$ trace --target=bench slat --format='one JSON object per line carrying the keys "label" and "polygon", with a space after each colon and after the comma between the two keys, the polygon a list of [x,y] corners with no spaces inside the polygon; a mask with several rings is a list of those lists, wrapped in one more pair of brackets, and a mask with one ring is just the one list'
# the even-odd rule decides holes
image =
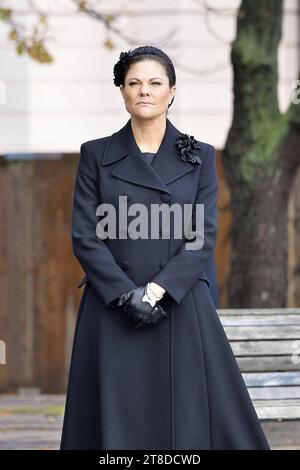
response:
{"label": "bench slat", "polygon": [[276,400],[271,400],[264,403],[258,400],[254,400],[253,403],[254,406],[259,419],[264,420],[273,420],[277,419],[288,420],[300,419],[300,400],[296,403],[292,404],[288,402],[284,404],[280,403]]}
{"label": "bench slat", "polygon": [[223,316],[232,315],[236,316],[245,315],[290,315],[288,314],[296,315],[300,315],[300,308],[271,308],[255,309],[249,308],[251,309],[217,309],[217,311],[220,316],[225,315]]}
{"label": "bench slat", "polygon": [[249,388],[249,393],[252,400],[271,400],[296,399],[300,399],[300,386],[279,386],[277,387],[255,387]]}
{"label": "bench slat", "polygon": [[253,357],[236,357],[240,370],[244,372],[270,372],[274,371],[278,372],[285,371],[300,371],[300,361],[298,364],[293,362],[291,359],[291,355],[284,356],[260,356],[258,360],[257,356]]}
{"label": "bench slat", "polygon": [[[297,348],[296,340],[292,339],[290,340],[286,340],[278,341],[274,340],[266,341],[234,341],[230,342],[233,351],[236,356],[258,356],[262,355],[266,356],[275,355],[291,355]],[[273,359],[276,361],[276,358]],[[299,344],[298,347],[299,350]]]}
{"label": "bench slat", "polygon": [[276,326],[244,326],[225,326],[224,329],[227,336],[229,340],[243,340],[252,339],[256,340],[267,339],[276,339],[280,340],[287,339],[299,339],[299,347],[300,345],[300,322],[299,325],[280,325],[280,327]]}
{"label": "bench slat", "polygon": [[261,373],[241,373],[247,386],[248,387],[275,386],[300,385],[300,372],[265,372]]}
{"label": "bench slat", "polygon": [[228,326],[235,326],[239,327],[245,325],[280,325],[290,325],[288,324],[296,325],[300,325],[300,315],[239,315],[220,315],[220,319],[222,324]]}

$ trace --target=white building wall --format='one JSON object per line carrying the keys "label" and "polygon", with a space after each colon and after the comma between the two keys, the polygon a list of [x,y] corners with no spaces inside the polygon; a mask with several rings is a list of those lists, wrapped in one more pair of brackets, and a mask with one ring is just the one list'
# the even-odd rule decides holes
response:
{"label": "white building wall", "polygon": [[[119,53],[133,47],[113,34],[109,35],[117,47],[109,51],[102,46],[107,36],[102,24],[76,11],[70,0],[36,0],[37,4],[49,14],[52,40],[47,44],[55,59],[54,63],[43,65],[37,63],[26,56],[17,56],[13,46],[7,39],[8,27],[0,22],[0,79],[5,86],[5,103],[0,105],[0,153],[13,152],[78,152],[83,141],[107,135],[121,128],[130,117],[124,108],[119,88],[113,85],[113,65],[118,59]],[[115,23],[123,32],[141,41],[138,45],[152,44],[162,48],[168,53],[176,65],[177,89],[175,100],[169,111],[169,117],[180,130],[222,149],[232,118],[232,72],[230,62],[230,43],[235,37],[235,12],[240,4],[239,0],[210,0],[209,5],[222,9],[226,5],[226,14],[220,15],[211,14],[206,19],[202,8],[194,0],[166,1],[152,0],[107,0],[99,4],[106,6],[106,11],[124,9],[128,13]],[[280,79],[278,89],[281,110],[285,111],[290,99],[292,81],[296,79],[299,67],[299,14],[297,10],[297,0],[285,0],[284,9],[283,36],[279,51],[279,73]],[[25,0],[13,0],[12,4],[16,6],[21,21],[33,21]],[[157,41],[175,28],[176,34],[167,46]],[[188,67],[204,71],[200,76],[187,71]]]}

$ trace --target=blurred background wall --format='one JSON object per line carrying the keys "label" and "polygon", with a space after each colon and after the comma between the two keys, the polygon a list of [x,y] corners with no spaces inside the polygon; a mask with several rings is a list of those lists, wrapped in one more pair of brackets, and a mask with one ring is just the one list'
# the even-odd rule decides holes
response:
{"label": "blurred background wall", "polygon": [[[0,339],[6,342],[7,365],[0,368],[0,390],[16,390],[19,386],[37,387],[49,392],[65,391],[74,328],[81,292],[76,288],[83,272],[72,254],[70,231],[73,186],[80,145],[84,141],[108,135],[122,127],[130,116],[123,107],[120,91],[113,83],[113,66],[121,52],[133,47],[116,35],[106,32],[100,23],[78,12],[69,0],[38,2],[50,18],[52,38],[48,44],[55,61],[50,64],[39,64],[26,56],[18,56],[13,46],[7,39],[7,27],[0,22],[0,77],[2,101],[0,107]],[[190,0],[173,1],[101,1],[101,10],[109,13],[123,11],[115,26],[140,41],[138,45],[153,44],[165,50],[174,61],[177,73],[176,96],[168,116],[179,129],[213,145],[218,149],[219,199],[219,229],[216,258],[221,307],[228,307],[225,283],[229,276],[230,242],[230,195],[222,165],[222,150],[232,118],[232,73],[230,61],[231,41],[235,38],[236,10],[240,2],[215,0],[211,4],[224,13],[205,15],[197,2]],[[283,34],[279,52],[279,79],[278,92],[281,111],[285,111],[290,100],[290,88],[299,68],[299,12],[297,0],[284,0]],[[289,267],[288,306],[300,305],[300,174],[291,196],[289,216]],[[26,1],[11,1],[22,21],[29,22],[33,19]],[[168,43],[158,41],[172,31],[176,32]]]}

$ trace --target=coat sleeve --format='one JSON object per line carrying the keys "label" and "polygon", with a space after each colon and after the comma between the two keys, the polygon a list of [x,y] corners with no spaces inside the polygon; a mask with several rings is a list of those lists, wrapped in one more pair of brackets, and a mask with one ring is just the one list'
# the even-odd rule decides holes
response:
{"label": "coat sleeve", "polygon": [[195,212],[196,204],[204,204],[204,231],[201,235],[196,233],[196,237],[202,240],[202,248],[194,250],[187,250],[185,244],[179,249],[181,250],[171,258],[166,265],[152,280],[164,288],[171,297],[179,304],[188,291],[196,281],[201,273],[206,267],[209,259],[213,255],[217,236],[218,212],[218,180],[216,168],[216,153],[215,148],[209,144],[203,161],[198,183],[196,199],[193,207],[192,218],[192,227],[195,228]]}
{"label": "coat sleeve", "polygon": [[73,252],[86,274],[88,279],[104,302],[107,306],[125,292],[137,287],[133,281],[129,278],[117,263],[114,257],[104,241],[97,237],[96,227],[98,222],[98,218],[95,211],[100,203],[99,181],[97,168],[91,152],[89,152],[88,143],[86,142],[81,145],[80,152],[80,158],[75,181],[72,217],[72,240]]}

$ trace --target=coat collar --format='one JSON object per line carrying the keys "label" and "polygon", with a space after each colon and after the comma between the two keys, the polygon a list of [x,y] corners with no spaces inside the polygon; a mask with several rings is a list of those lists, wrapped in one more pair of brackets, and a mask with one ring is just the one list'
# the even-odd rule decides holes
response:
{"label": "coat collar", "polygon": [[122,159],[122,161],[113,169],[112,174],[115,177],[128,182],[162,191],[171,194],[167,185],[189,172],[194,170],[195,166],[180,159],[174,145],[180,133],[167,117],[166,119],[166,130],[160,146],[152,164],[146,161],[137,144],[134,137],[131,125],[131,119],[128,120],[125,126],[111,136],[105,150],[102,162],[103,166],[108,165]]}

